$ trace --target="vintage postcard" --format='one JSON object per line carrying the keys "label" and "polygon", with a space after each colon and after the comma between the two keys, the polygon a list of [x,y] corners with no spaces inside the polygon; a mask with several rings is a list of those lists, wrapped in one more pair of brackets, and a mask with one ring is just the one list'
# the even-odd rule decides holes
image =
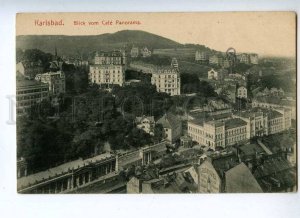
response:
{"label": "vintage postcard", "polygon": [[34,194],[79,193],[196,193],[254,193],[297,192],[296,95],[296,14],[292,12],[210,12],[206,13],[21,13],[16,15],[16,107],[17,133],[17,192]]}

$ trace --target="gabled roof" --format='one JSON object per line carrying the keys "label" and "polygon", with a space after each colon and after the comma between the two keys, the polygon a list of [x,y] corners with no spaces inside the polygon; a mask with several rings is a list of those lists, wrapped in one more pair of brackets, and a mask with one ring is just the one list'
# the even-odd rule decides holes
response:
{"label": "gabled roof", "polygon": [[156,122],[160,124],[165,128],[170,128],[175,129],[181,125],[181,123],[180,119],[176,116],[170,113],[166,113],[168,114],[164,114],[160,119]]}
{"label": "gabled roof", "polygon": [[255,178],[252,174],[248,167],[243,163],[240,163],[240,164],[232,168],[226,172],[225,173],[225,188],[226,192],[231,193],[259,193],[263,192],[260,186]]}

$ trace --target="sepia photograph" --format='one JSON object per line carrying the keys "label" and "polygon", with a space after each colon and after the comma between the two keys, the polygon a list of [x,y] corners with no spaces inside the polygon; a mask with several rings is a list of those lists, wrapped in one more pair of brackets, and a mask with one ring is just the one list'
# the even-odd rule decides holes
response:
{"label": "sepia photograph", "polygon": [[297,107],[296,12],[230,12],[98,13],[16,13],[16,59],[15,66],[16,84],[15,97],[8,100],[15,103],[16,119],[16,191],[20,194],[161,194],[274,193],[297,192]]}

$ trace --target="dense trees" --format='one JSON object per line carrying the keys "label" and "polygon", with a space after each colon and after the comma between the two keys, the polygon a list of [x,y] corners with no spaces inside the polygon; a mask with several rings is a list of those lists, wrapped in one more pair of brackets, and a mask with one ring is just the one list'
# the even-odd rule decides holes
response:
{"label": "dense trees", "polygon": [[214,91],[213,87],[207,82],[205,81],[200,81],[197,75],[193,74],[182,73],[181,76],[181,80],[182,92],[185,93],[196,93],[200,96],[207,97],[216,97],[217,95]]}

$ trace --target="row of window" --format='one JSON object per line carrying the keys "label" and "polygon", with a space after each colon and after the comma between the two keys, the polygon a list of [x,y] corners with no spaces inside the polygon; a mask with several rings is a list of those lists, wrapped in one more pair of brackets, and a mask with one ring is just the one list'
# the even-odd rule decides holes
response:
{"label": "row of window", "polygon": [[39,94],[31,95],[21,96],[17,96],[16,100],[18,101],[23,100],[34,99],[38,99],[42,97],[45,97],[49,94],[47,93],[41,93]]}
{"label": "row of window", "polygon": [[234,130],[228,130],[226,131],[226,135],[229,136],[238,134],[242,133],[246,133],[246,127],[242,127],[244,128],[232,129]]}
{"label": "row of window", "polygon": [[41,88],[33,89],[22,91],[17,91],[18,96],[19,95],[24,94],[34,93],[43,92],[47,92],[48,91],[48,87],[46,88]]}

